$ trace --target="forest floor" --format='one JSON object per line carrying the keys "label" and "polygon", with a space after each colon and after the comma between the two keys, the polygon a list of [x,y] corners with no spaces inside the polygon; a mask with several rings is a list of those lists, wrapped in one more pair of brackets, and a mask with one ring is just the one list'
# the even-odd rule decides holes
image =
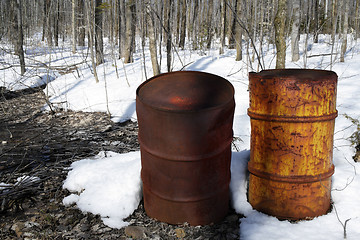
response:
{"label": "forest floor", "polygon": [[111,151],[123,153],[140,149],[137,139],[137,124],[130,121],[123,123],[113,123],[105,113],[93,112],[77,112],[69,111],[47,112],[41,110],[46,103],[44,94],[41,88],[12,92],[0,87],[0,239],[139,239],[239,239],[239,220],[242,216],[230,209],[228,214],[222,222],[206,226],[171,225],[157,221],[147,217],[141,201],[137,210],[126,219],[131,226],[119,229],[112,229],[102,223],[100,216],[82,212],[75,207],[65,207],[62,202],[63,198],[70,193],[62,187],[72,162],[88,157],[94,156],[100,151]]}

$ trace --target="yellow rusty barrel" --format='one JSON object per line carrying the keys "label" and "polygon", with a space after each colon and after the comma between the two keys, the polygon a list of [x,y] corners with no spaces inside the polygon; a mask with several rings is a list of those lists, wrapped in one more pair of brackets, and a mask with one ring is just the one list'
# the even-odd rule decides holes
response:
{"label": "yellow rusty barrel", "polygon": [[330,207],[330,200],[331,178],[334,172],[334,166],[332,162],[334,125],[337,114],[336,105],[337,74],[331,71],[296,69],[283,69],[281,70],[268,70],[249,74],[250,102],[248,113],[251,119],[251,151],[248,169],[250,173],[248,197],[251,205],[256,209],[267,214],[283,219],[296,220],[312,218],[327,213]]}

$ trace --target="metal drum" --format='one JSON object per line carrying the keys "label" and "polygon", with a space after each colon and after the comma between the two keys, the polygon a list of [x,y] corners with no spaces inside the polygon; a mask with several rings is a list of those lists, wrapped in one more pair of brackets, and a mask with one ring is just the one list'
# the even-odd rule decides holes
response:
{"label": "metal drum", "polygon": [[250,173],[248,197],[250,203],[255,209],[282,219],[296,220],[313,218],[320,215],[326,214],[330,207],[330,200],[331,178],[334,172],[334,166],[332,162],[334,125],[337,114],[336,105],[337,74],[331,71],[296,69],[283,69],[281,70],[268,70],[249,74],[250,88],[250,107],[247,114],[251,117],[251,151],[248,169]]}
{"label": "metal drum", "polygon": [[234,99],[234,88],[228,81],[216,75],[201,72],[183,71],[163,74],[154,77],[141,84],[137,90],[136,107],[139,129],[138,138],[140,143],[142,168],[141,173],[145,211],[151,217],[167,223],[176,224],[187,222],[192,225],[204,225],[220,221],[228,213],[231,152],[231,143],[233,135],[232,128],[235,104]]}

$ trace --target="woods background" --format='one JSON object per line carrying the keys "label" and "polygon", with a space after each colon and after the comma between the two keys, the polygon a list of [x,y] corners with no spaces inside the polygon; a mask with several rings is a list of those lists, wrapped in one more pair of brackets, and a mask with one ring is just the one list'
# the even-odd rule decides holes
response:
{"label": "woods background", "polygon": [[[138,51],[144,51],[144,46],[148,44],[151,55],[153,75],[160,73],[160,66],[162,55],[161,48],[165,48],[167,60],[167,70],[172,71],[172,60],[176,55],[178,49],[190,48],[197,51],[205,51],[211,48],[218,48],[220,54],[224,54],[224,48],[237,49],[236,61],[242,60],[244,50],[251,53],[246,55],[253,64],[252,69],[257,71],[264,68],[262,56],[263,49],[272,44],[276,45],[276,68],[285,68],[286,48],[291,48],[292,61],[299,61],[301,51],[306,58],[307,47],[299,49],[299,34],[305,34],[306,38],[305,44],[319,42],[319,34],[331,34],[331,40],[330,44],[334,45],[335,41],[341,41],[340,61],[344,61],[344,57],[347,47],[347,34],[352,34],[353,38],[357,39],[360,33],[359,18],[359,0],[219,0],[107,0],[93,0],[89,1],[81,0],[1,0],[0,41],[12,43],[13,48],[2,50],[13,51],[19,58],[22,75],[26,71],[23,46],[31,44],[35,35],[41,34],[41,39],[49,46],[58,46],[60,42],[70,42],[74,53],[81,47],[89,47],[93,67],[104,62],[104,40],[114,48],[114,57],[123,59],[124,63],[129,63],[133,61],[133,52]],[[336,49],[332,48],[331,56],[336,54]]]}

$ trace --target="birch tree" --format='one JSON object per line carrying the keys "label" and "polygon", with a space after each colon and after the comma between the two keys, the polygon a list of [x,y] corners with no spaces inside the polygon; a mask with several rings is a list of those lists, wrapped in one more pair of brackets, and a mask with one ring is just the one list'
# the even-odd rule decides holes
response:
{"label": "birch tree", "polygon": [[102,22],[103,24],[102,7],[102,0],[96,0],[95,11],[95,45],[96,61],[96,65],[100,65],[100,64],[104,63],[103,41],[103,27]]}
{"label": "birch tree", "polygon": [[314,0],[313,5],[314,3],[314,43],[318,43],[319,29],[319,0]]}
{"label": "birch tree", "polygon": [[99,83],[99,81],[96,67],[95,56],[93,48],[94,44],[94,25],[92,20],[93,12],[93,1],[86,1],[87,17],[87,25],[88,31],[89,43],[88,41],[90,51],[92,67],[93,68],[93,72],[95,79],[96,83]]}
{"label": "birch tree", "polygon": [[300,16],[300,0],[292,0],[293,10],[292,19],[291,38],[291,45],[292,61],[295,62],[299,60],[300,59],[299,52],[299,36]]}
{"label": "birch tree", "polygon": [[119,9],[118,10],[119,19],[118,17],[119,24],[118,22],[119,32],[118,40],[119,52],[119,58],[120,58],[124,55],[125,43],[125,32],[126,28],[125,13],[125,0],[118,0]]}
{"label": "birch tree", "polygon": [[149,4],[151,3],[147,2],[146,5],[146,9],[148,26],[149,34],[148,32],[149,40],[149,47],[151,58],[153,73],[153,75],[157,75],[161,73],[160,72],[157,55],[157,50],[156,37],[154,27],[155,29],[154,15]]}
{"label": "birch tree", "polygon": [[135,51],[134,46],[135,38],[135,34],[136,14],[136,8],[135,1],[133,0],[128,0],[126,3],[125,11],[126,17],[126,37],[125,41],[124,58],[124,63],[129,63],[133,62],[133,52]]}
{"label": "birch tree", "polygon": [[227,0],[221,0],[221,15],[220,32],[220,41],[221,45],[219,50],[219,54],[224,54],[225,41],[226,27],[226,9],[227,9],[225,1]]}
{"label": "birch tree", "polygon": [[78,37],[78,45],[81,46],[85,46],[85,11],[84,13],[85,5],[84,0],[77,0],[78,2],[78,22],[77,20],[78,26],[78,30],[79,32]]}
{"label": "birch tree", "polygon": [[59,28],[60,12],[60,0],[56,0],[55,2],[56,2],[54,17],[54,22],[53,20],[54,26],[54,36],[55,46],[58,46],[59,40],[58,42],[59,38]]}
{"label": "birch tree", "polygon": [[278,0],[278,2],[277,7],[278,7],[276,15],[274,20],[275,34],[276,55],[276,69],[285,68],[286,48],[285,30],[286,16],[286,0]]}
{"label": "birch tree", "polygon": [[72,31],[72,53],[75,54],[76,52],[76,34],[77,36],[76,31],[76,0],[72,0],[72,29],[71,27]]}
{"label": "birch tree", "polygon": [[[236,59],[234,60],[238,61],[242,60],[242,30],[239,19],[236,21],[235,22],[235,33],[236,51]],[[240,18],[241,14],[241,1],[236,0],[236,14],[235,18]]]}
{"label": "birch tree", "polygon": [[343,4],[342,10],[343,9],[344,9],[343,22],[343,27],[342,40],[340,58],[340,62],[344,62],[345,55],[347,47],[347,41],[348,25],[349,7],[349,0],[343,0],[342,4]]}

